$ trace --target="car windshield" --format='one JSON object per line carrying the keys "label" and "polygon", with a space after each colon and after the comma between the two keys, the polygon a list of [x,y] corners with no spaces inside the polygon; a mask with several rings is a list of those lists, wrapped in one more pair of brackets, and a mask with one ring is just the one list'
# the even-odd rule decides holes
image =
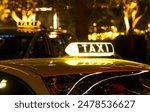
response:
{"label": "car windshield", "polygon": [[69,94],[82,95],[107,95],[126,94],[131,94],[135,95],[144,94],[150,94],[150,72],[146,71],[140,71],[138,72],[120,72],[104,73],[100,72],[85,74],[80,74],[68,75],[51,77],[47,77],[45,78],[46,84],[48,87],[48,88],[52,94],[63,95],[61,94],[67,95],[65,94],[71,95]]}
{"label": "car windshield", "polygon": [[32,38],[32,36],[19,35],[15,34],[1,34],[0,37],[0,60],[5,59],[9,59],[22,58],[24,55],[27,49]]}

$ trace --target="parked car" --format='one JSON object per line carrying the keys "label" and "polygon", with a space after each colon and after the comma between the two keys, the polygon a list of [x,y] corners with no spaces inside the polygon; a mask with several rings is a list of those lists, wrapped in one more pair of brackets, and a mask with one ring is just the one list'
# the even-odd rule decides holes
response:
{"label": "parked car", "polygon": [[38,28],[1,28],[0,31],[0,60],[12,59],[25,58],[34,58],[53,57],[62,57],[66,55],[66,54],[64,51],[65,47],[71,42],[73,41],[77,41],[75,36],[71,33],[65,30],[54,30],[48,29],[50,30]]}
{"label": "parked car", "polygon": [[[68,58],[41,58],[6,60],[0,61],[0,94],[7,95],[5,94],[14,95],[28,95],[26,94],[33,95],[31,94],[38,95],[95,95],[141,95],[145,95],[150,94],[150,65],[148,65],[136,62],[119,59],[103,58],[76,57]],[[83,52],[81,48],[81,50],[74,50],[75,53],[80,54],[93,54],[90,52]],[[82,43],[76,43],[70,45],[78,46],[82,47]],[[112,51],[108,52],[110,50],[106,49],[107,52],[103,54],[104,55],[112,53],[111,55],[113,55]],[[86,45],[85,42],[83,46],[88,46],[88,45],[95,46],[89,43]],[[101,51],[97,52],[93,52],[102,55]],[[101,49],[103,52],[102,47],[108,44],[103,44]],[[92,48],[92,52],[95,50]],[[66,48],[66,52],[67,50],[69,48]]]}

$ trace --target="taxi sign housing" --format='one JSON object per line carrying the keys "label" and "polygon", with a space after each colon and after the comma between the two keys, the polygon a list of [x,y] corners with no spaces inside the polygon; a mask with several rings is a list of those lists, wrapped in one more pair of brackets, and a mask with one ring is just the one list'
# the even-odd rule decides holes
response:
{"label": "taxi sign housing", "polygon": [[66,47],[65,51],[68,55],[73,56],[110,56],[114,55],[114,48],[112,44],[113,43],[107,42],[73,42],[75,43],[71,43]]}

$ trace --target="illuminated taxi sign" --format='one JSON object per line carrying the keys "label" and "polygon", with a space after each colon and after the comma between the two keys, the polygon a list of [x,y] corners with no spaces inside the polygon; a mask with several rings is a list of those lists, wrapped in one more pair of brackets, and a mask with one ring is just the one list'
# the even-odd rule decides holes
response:
{"label": "illuminated taxi sign", "polygon": [[17,27],[28,28],[39,28],[41,24],[41,22],[39,21],[21,21],[17,22]]}
{"label": "illuminated taxi sign", "polygon": [[73,56],[110,56],[114,55],[114,48],[112,44],[113,43],[107,42],[74,42],[76,43],[71,43],[66,47],[65,51],[68,55]]}

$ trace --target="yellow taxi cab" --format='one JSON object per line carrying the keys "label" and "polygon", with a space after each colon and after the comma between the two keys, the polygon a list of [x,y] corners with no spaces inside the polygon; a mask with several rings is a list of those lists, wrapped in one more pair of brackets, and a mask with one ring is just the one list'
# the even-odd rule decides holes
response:
{"label": "yellow taxi cab", "polygon": [[[113,55],[113,47],[111,43],[85,43],[79,42],[81,43],[70,43],[66,49],[67,53],[77,57],[69,58],[44,58],[22,59],[6,60],[0,61],[0,94],[19,95],[78,95],[133,95],[150,94],[150,66],[145,64],[140,63],[126,60],[119,59],[103,58],[94,58],[78,57],[79,56],[85,56],[89,55],[96,56],[98,55],[107,56]],[[67,49],[73,48],[77,48],[70,51]]]}
{"label": "yellow taxi cab", "polygon": [[29,24],[28,22],[19,21],[21,22],[17,23],[17,27],[10,28],[0,28],[0,60],[9,59],[28,58],[34,58],[53,57],[61,57],[65,55],[67,54],[64,51],[65,48],[70,42],[75,41],[76,41],[76,37],[71,33],[65,30],[64,30],[44,29],[40,24],[39,21],[33,21]]}

